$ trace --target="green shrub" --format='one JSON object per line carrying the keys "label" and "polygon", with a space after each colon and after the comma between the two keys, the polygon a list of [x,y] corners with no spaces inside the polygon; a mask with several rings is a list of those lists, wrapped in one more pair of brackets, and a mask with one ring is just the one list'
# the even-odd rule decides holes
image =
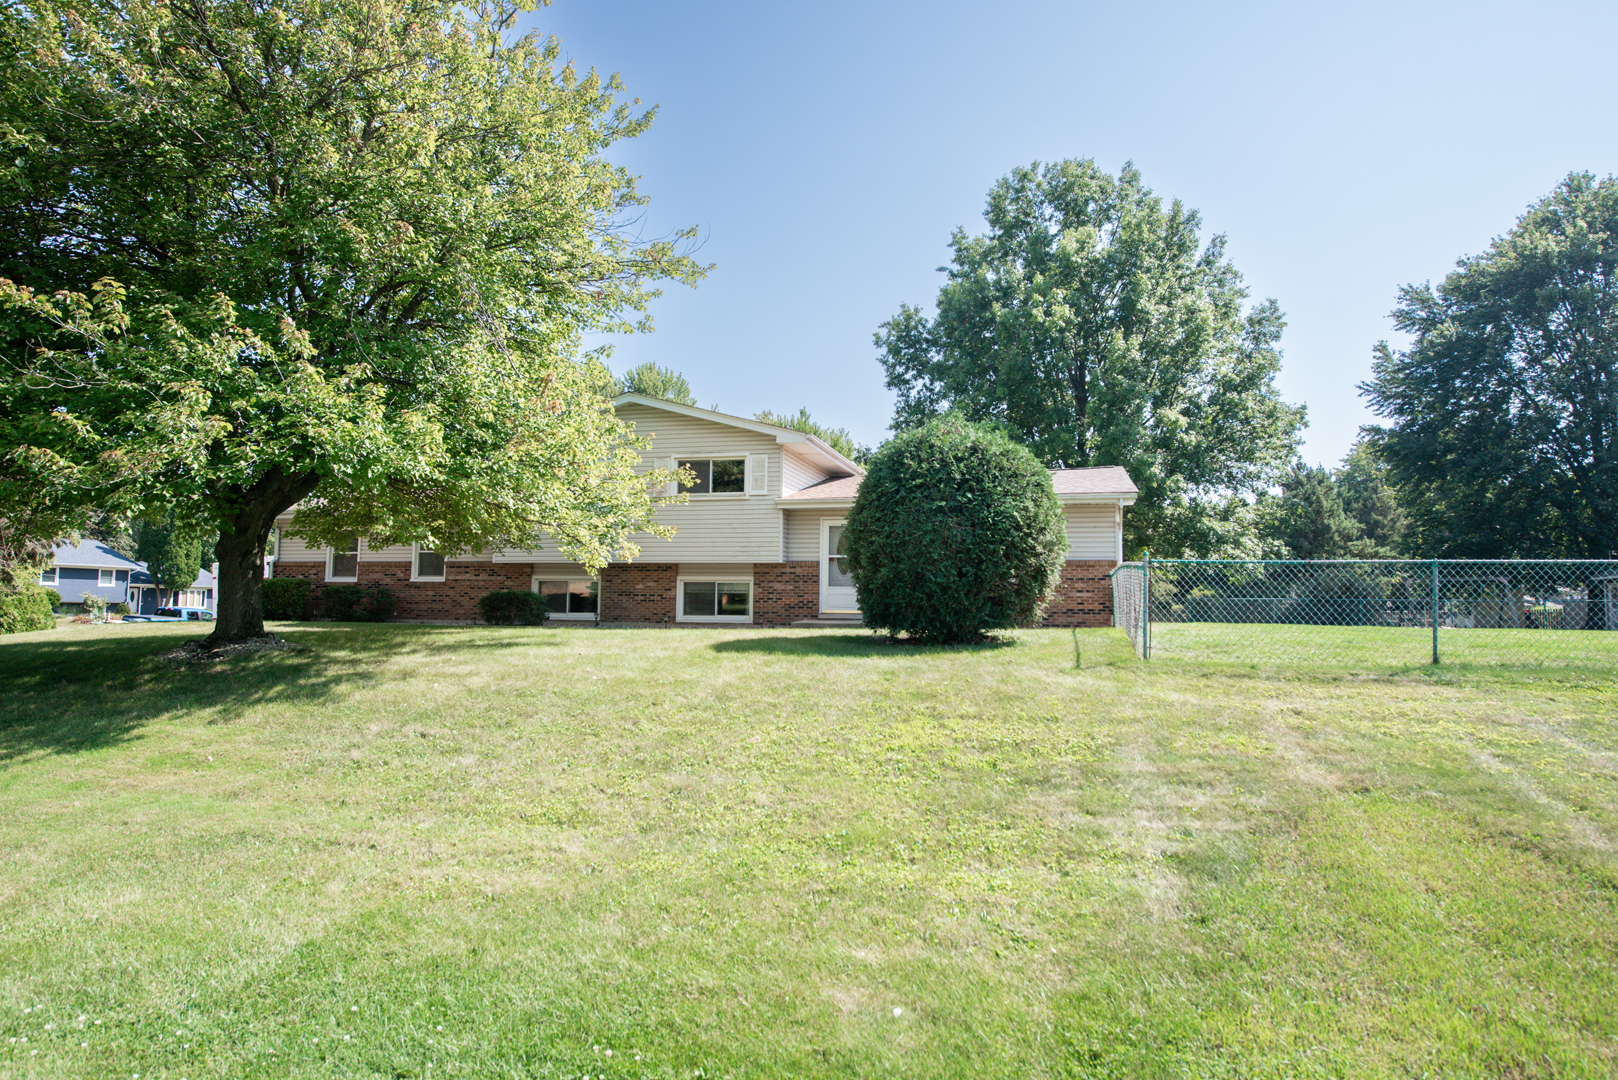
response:
{"label": "green shrub", "polygon": [[1030,451],[1001,434],[948,415],[896,436],[875,455],[850,511],[843,534],[844,566],[853,578],[866,625],[938,644],[979,640],[987,630],[1017,626],[1039,620],[1059,581],[1066,548],[1063,515],[1048,472]]}
{"label": "green shrub", "polygon": [[123,616],[131,614],[131,609],[128,603],[124,602],[116,602],[108,607],[108,613]]}
{"label": "green shrub", "polygon": [[392,593],[384,588],[367,589],[354,585],[333,585],[326,588],[321,595],[325,616],[337,621],[381,622],[392,618],[395,612],[395,600]]}
{"label": "green shrub", "polygon": [[287,577],[267,579],[263,582],[262,602],[263,618],[275,620],[302,620],[309,616],[311,582],[307,578]]}
{"label": "green shrub", "polygon": [[62,599],[58,591],[50,588],[44,588],[42,591],[46,596],[53,610],[60,608],[62,604]]}
{"label": "green shrub", "polygon": [[545,622],[549,614],[543,597],[531,591],[502,588],[480,598],[477,605],[480,616],[485,622],[496,625],[538,625]]}
{"label": "green shrub", "polygon": [[87,591],[82,594],[80,610],[94,622],[99,623],[107,622],[107,603],[105,599],[94,593]]}
{"label": "green shrub", "polygon": [[0,590],[0,634],[20,633],[54,628],[56,624],[49,595],[54,591],[34,586],[26,586],[15,590],[6,589]]}

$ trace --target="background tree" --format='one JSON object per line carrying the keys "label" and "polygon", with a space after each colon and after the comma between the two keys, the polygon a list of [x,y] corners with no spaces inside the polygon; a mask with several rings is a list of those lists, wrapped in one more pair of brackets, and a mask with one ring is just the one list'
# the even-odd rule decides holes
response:
{"label": "background tree", "polygon": [[1388,467],[1376,457],[1367,441],[1362,438],[1355,442],[1335,473],[1334,478],[1344,509],[1359,525],[1365,538],[1380,558],[1407,557],[1408,516],[1388,476]]}
{"label": "background tree", "polygon": [[1126,545],[1133,551],[1203,554],[1231,545],[1229,523],[1245,519],[1231,499],[1267,488],[1293,458],[1305,413],[1282,402],[1274,385],[1283,320],[1274,300],[1247,309],[1240,275],[1224,257],[1223,236],[1201,245],[1199,215],[1176,202],[1166,209],[1130,164],[1115,179],[1085,159],[1017,169],[991,189],[986,210],[987,234],[973,237],[958,229],[952,237],[953,258],[932,319],[907,305],[876,334],[889,387],[897,391],[894,430],[905,429],[952,408],[972,421],[998,423],[1050,467],[1124,465],[1142,492],[1126,520]]}
{"label": "background tree", "polygon": [[980,640],[986,631],[1037,622],[1059,581],[1067,546],[1062,513],[1047,471],[1032,453],[996,429],[973,425],[951,413],[900,433],[875,455],[850,510],[843,535],[847,569],[854,580],[865,625],[940,643]]}
{"label": "background tree", "polygon": [[754,420],[792,429],[819,438],[845,457],[859,464],[864,464],[873,453],[870,449],[858,445],[846,429],[827,427],[814,421],[805,407],[801,407],[797,414],[777,414],[765,409],[755,414]]}
{"label": "background tree", "polygon": [[[148,515],[173,508],[179,522],[220,531],[217,640],[262,633],[260,560],[276,515],[298,504],[293,530],[322,545],[356,533],[381,543],[423,540],[443,551],[528,543],[543,528],[577,561],[596,568],[650,523],[653,507],[630,434],[598,392],[599,366],[578,352],[582,330],[634,329],[657,277],[694,282],[704,271],[678,250],[684,236],[643,244],[628,237],[620,217],[643,202],[631,176],[602,158],[605,146],[643,131],[652,117],[617,102],[618,84],[559,63],[557,43],[529,35],[509,41],[514,7],[465,8],[437,0],[46,0],[0,14],[1,254],[7,317],[0,325],[0,408],[11,471],[58,485],[65,503]],[[28,482],[1,489],[0,519],[13,523],[27,509]]]}
{"label": "background tree", "polygon": [[136,521],[133,527],[135,558],[146,564],[147,571],[159,588],[167,592],[188,589],[197,579],[203,566],[203,542],[196,529],[170,512],[161,519]]}
{"label": "background tree", "polygon": [[1441,284],[1401,288],[1394,325],[1414,338],[1405,352],[1378,345],[1371,380],[1360,389],[1389,425],[1368,430],[1375,454],[1387,463],[1425,556],[1611,557],[1618,553],[1618,180],[1577,172],[1528,210],[1485,254],[1462,259]]}
{"label": "background tree", "polygon": [[677,372],[663,368],[653,362],[648,361],[624,373],[617,381],[618,392],[623,393],[631,392],[692,407],[696,407],[696,400],[685,377]]}
{"label": "background tree", "polygon": [[1296,559],[1372,558],[1377,553],[1365,539],[1361,524],[1346,512],[1336,481],[1328,469],[1295,463],[1281,483],[1281,494],[1272,507],[1274,535],[1282,546],[1286,557]]}

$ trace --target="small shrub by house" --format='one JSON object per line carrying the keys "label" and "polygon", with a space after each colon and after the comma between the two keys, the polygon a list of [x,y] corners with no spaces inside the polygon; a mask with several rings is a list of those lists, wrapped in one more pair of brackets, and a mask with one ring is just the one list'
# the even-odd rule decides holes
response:
{"label": "small shrub by house", "polygon": [[510,589],[492,591],[480,598],[477,605],[480,616],[484,622],[496,625],[538,625],[545,622],[549,613],[544,598],[533,591]]}

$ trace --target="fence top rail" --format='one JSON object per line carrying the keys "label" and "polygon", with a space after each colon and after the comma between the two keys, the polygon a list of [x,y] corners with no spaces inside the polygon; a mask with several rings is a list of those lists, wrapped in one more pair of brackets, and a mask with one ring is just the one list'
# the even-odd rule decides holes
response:
{"label": "fence top rail", "polygon": [[1322,565],[1328,564],[1345,565],[1414,565],[1429,566],[1433,564],[1519,565],[1568,565],[1572,566],[1607,565],[1618,567],[1618,560],[1590,558],[1584,559],[1469,559],[1449,558],[1427,559],[1186,559],[1153,557],[1150,562],[1154,565]]}

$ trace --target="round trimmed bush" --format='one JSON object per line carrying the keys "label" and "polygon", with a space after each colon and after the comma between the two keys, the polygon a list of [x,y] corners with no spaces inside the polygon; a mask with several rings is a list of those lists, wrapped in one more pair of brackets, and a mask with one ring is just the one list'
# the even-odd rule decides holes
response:
{"label": "round trimmed bush", "polygon": [[1029,450],[998,432],[946,415],[896,437],[876,454],[861,485],[843,531],[845,566],[854,581],[865,625],[935,643],[979,641],[986,631],[1026,624],[1040,618],[1059,581],[1066,548],[1063,515],[1048,472]]}

